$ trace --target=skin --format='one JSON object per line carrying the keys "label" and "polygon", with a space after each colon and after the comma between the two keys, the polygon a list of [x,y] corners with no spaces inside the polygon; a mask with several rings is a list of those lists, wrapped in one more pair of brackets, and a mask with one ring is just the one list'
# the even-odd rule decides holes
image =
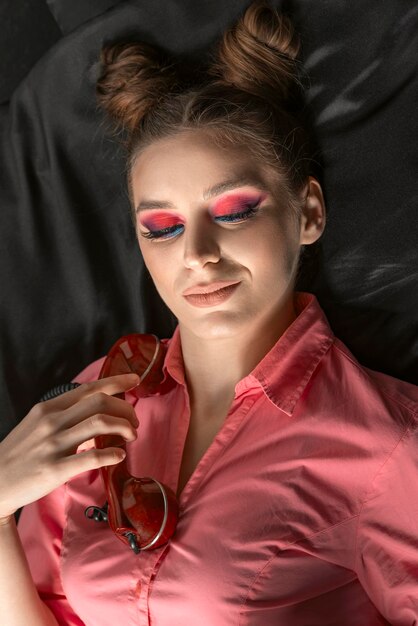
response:
{"label": "skin", "polygon": [[[143,237],[144,226],[137,222],[138,240],[147,267],[161,296],[178,319],[188,388],[191,402],[191,419],[179,484],[179,492],[220,424],[233,397],[235,384],[252,370],[296,317],[293,302],[293,290],[300,248],[317,240],[325,227],[325,209],[321,190],[318,182],[311,178],[300,194],[301,216],[295,220],[279,177],[256,165],[248,152],[237,150],[223,151],[213,145],[207,135],[194,132],[156,142],[143,151],[133,166],[131,194],[136,205],[142,199],[171,200],[183,224],[181,234],[166,241],[152,241]],[[96,436],[113,433],[131,441],[136,438],[138,423],[134,409],[128,402],[113,396],[134,387],[140,381],[136,375],[120,375],[85,384],[56,398],[36,405],[0,445],[0,603],[3,621],[11,626],[56,626],[56,619],[40,599],[32,579],[16,528],[13,513],[20,507],[41,497],[81,472],[118,463],[123,457],[120,448],[93,449],[75,454],[78,446]],[[268,191],[252,219],[228,224],[214,220],[213,204],[216,199],[204,200],[203,189],[242,173],[257,174]],[[240,280],[240,285],[230,299],[214,307],[194,308],[182,296],[183,289],[216,280]],[[261,193],[256,189],[245,188],[247,198]],[[234,212],[235,200],[222,207]]]}
{"label": "skin", "polygon": [[132,406],[127,402],[112,395],[132,388],[138,384],[140,378],[135,374],[121,374],[86,383],[53,399],[36,404],[25,417],[0,444],[0,524],[19,508],[44,496],[74,476],[82,472],[117,463],[124,457],[122,449],[115,447],[90,450],[76,454],[77,447],[98,435],[111,434],[119,435],[129,442],[137,437],[138,420]]}
{"label": "skin", "polygon": [[[293,290],[300,246],[312,243],[320,236],[325,224],[325,209],[319,184],[312,178],[301,192],[302,211],[299,219],[290,210],[280,180],[257,167],[250,155],[242,150],[221,151],[204,134],[188,133],[154,143],[139,156],[132,171],[132,193],[136,204],[145,199],[165,199],[175,203],[176,209],[166,209],[165,213],[182,217],[182,233],[168,240],[152,241],[141,236],[144,211],[138,218],[137,228],[139,244],[147,266],[161,296],[178,319],[192,414],[197,419],[218,420],[233,398],[235,384],[255,367],[295,318]],[[76,455],[78,446],[98,435],[114,433],[130,440],[136,439],[138,423],[133,406],[113,395],[138,384],[138,376],[121,375],[85,384],[56,398],[36,405],[0,444],[0,525],[9,524],[16,509],[41,497],[79,473],[119,462],[122,457],[120,448],[94,449]],[[242,173],[257,173],[266,190],[255,217],[230,224],[214,220],[215,204],[219,212],[219,198],[203,200],[203,189]],[[224,279],[241,281],[238,288],[229,300],[213,307],[195,308],[183,298],[183,290],[194,285]],[[261,197],[263,192],[254,187],[238,190],[248,198]],[[236,204],[229,198],[228,205],[223,197],[222,213],[230,213]]]}
{"label": "skin", "polygon": [[[320,237],[325,226],[325,205],[319,183],[311,177],[300,194],[301,210],[300,219],[290,208],[283,184],[277,173],[255,163],[250,153],[242,149],[222,150],[213,143],[208,135],[200,131],[191,131],[155,142],[140,153],[133,165],[131,195],[135,206],[146,200],[170,201],[176,207],[138,212],[136,225],[139,245],[146,265],[160,295],[178,320],[186,376],[193,413],[215,420],[221,409],[228,407],[233,398],[236,383],[252,371],[296,317],[293,301],[294,285],[301,245],[309,245]],[[221,196],[204,201],[203,190],[238,174],[256,174],[268,189],[255,218],[228,224],[215,221],[213,215]],[[199,283],[209,283],[217,280],[240,280],[241,284],[229,300],[214,307],[196,309],[181,295],[184,290]],[[151,240],[144,237],[156,213],[164,224],[182,223],[182,232],[168,239]],[[255,199],[263,192],[256,186],[247,186],[228,192],[222,197],[239,194]],[[230,208],[234,211],[234,200],[230,200]]]}
{"label": "skin", "polygon": [[17,530],[13,513],[21,507],[42,497],[80,473],[121,462],[124,455],[120,448],[91,449],[75,454],[78,446],[100,434],[116,434],[131,442],[135,439],[138,422],[134,409],[127,401],[112,396],[133,388],[140,382],[136,374],[122,374],[87,383],[57,397],[35,405],[23,419],[0,444],[0,600],[2,623],[11,626],[58,626],[57,621],[49,608],[41,601],[33,581]]}

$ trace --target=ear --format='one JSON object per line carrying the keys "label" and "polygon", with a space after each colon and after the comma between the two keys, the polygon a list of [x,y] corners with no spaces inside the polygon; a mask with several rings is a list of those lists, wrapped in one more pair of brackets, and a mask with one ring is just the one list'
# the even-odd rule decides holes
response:
{"label": "ear", "polygon": [[300,229],[300,245],[311,244],[318,240],[322,234],[324,230],[326,222],[326,212],[324,199],[321,187],[318,181],[310,175],[307,183],[302,192],[303,202]]}

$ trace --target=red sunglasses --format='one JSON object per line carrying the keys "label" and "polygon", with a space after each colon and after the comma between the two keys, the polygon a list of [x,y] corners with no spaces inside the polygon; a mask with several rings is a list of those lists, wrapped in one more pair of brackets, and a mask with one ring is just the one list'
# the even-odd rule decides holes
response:
{"label": "red sunglasses", "polygon": [[[84,511],[87,517],[96,521],[108,521],[110,527],[118,538],[138,553],[142,550],[155,549],[166,543],[174,533],[178,517],[178,506],[176,495],[169,487],[150,477],[138,478],[129,474],[127,467],[127,456],[117,465],[102,467],[101,472],[107,496],[107,503],[102,507],[90,506]],[[162,369],[166,348],[154,334],[129,334],[118,339],[109,352],[100,372],[99,379],[118,374],[134,372],[140,376],[140,383],[135,392],[141,396],[157,390],[163,378]],[[111,446],[117,446],[125,449],[125,440],[116,434],[95,437],[95,448],[105,448]],[[114,395],[124,400],[124,393]]]}

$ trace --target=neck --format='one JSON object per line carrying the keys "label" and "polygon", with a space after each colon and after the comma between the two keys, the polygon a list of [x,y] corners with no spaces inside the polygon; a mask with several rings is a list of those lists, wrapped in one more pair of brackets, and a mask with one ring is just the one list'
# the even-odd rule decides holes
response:
{"label": "neck", "polygon": [[182,350],[187,385],[192,409],[195,413],[205,415],[215,415],[219,412],[220,408],[229,407],[234,396],[236,384],[251,372],[275,344],[291,323],[296,319],[297,315],[294,307],[293,294],[280,307],[258,322],[246,326],[245,330],[228,337],[214,338],[197,336],[192,330],[179,324]]}

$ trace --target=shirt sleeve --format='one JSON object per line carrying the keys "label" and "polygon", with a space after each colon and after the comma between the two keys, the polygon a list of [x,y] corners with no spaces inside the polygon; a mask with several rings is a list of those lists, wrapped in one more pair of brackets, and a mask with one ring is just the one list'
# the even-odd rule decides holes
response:
{"label": "shirt sleeve", "polygon": [[[24,507],[21,513],[18,524],[18,531],[34,582],[41,599],[50,609],[61,626],[84,626],[84,622],[77,616],[66,597],[61,576],[61,550],[63,533],[66,523],[66,512],[65,508],[66,492],[66,486],[62,485],[42,498]],[[81,383],[97,379],[105,357],[92,363],[83,370],[72,381]]]}
{"label": "shirt sleeve", "polygon": [[34,582],[41,599],[50,609],[60,626],[84,626],[84,622],[76,615],[69,603],[64,592],[61,577],[61,548],[63,531],[65,524],[65,487],[60,487],[41,499],[24,507],[21,513],[18,524],[18,531]]}
{"label": "shirt sleeve", "polygon": [[372,490],[360,514],[357,541],[357,575],[362,585],[377,608],[392,626],[413,626],[418,624],[418,438],[417,417],[414,422],[410,425],[373,481]]}

